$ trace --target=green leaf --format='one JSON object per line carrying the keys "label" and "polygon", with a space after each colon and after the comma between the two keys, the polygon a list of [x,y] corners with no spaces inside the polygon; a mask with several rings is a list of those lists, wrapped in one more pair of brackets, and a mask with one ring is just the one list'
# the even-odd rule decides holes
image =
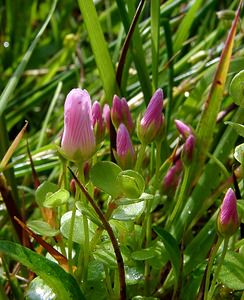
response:
{"label": "green leaf", "polygon": [[13,259],[21,263],[41,277],[50,287],[54,292],[59,300],[78,299],[83,300],[85,298],[80,289],[75,279],[71,275],[66,272],[57,264],[20,245],[12,242],[6,241],[1,241],[0,246],[0,252],[1,252],[9,256]]}
{"label": "green leaf", "polygon": [[43,201],[43,206],[49,208],[54,208],[63,204],[67,203],[68,199],[69,199],[70,195],[68,191],[62,188],[57,191],[53,193],[48,193],[44,202]]}
{"label": "green leaf", "polygon": [[49,193],[54,193],[59,190],[57,185],[52,183],[48,181],[44,181],[37,189],[35,193],[35,198],[38,205],[42,206],[46,199],[46,195]]}
{"label": "green leaf", "polygon": [[143,178],[138,172],[131,170],[127,170],[119,173],[117,177],[117,185],[120,186],[121,192],[129,198],[139,198],[143,192],[145,187],[145,183]]}
{"label": "green leaf", "polygon": [[160,254],[155,248],[151,247],[149,248],[148,248],[136,251],[131,254],[131,256],[134,260],[138,260],[141,261],[151,259]]}
{"label": "green leaf", "polygon": [[54,0],[53,3],[48,15],[43,25],[42,26],[26,52],[17,68],[12,76],[9,80],[8,83],[0,96],[0,116],[1,118],[4,111],[7,106],[8,102],[18,83],[32,55],[32,54],[38,43],[47,26],[51,19],[56,7],[58,0]]}
{"label": "green leaf", "polygon": [[203,111],[198,125],[197,132],[197,149],[192,168],[191,169],[192,176],[197,177],[201,172],[208,152],[213,138],[214,131],[216,124],[216,118],[219,111],[220,106],[223,96],[224,89],[229,67],[230,63],[236,30],[240,13],[241,8],[239,5],[235,18],[233,22],[225,43],[224,47],[221,54],[220,60],[218,64],[216,72],[212,81],[212,84],[209,93],[205,102]]}
{"label": "green leaf", "polygon": [[241,107],[244,108],[244,70],[242,71],[241,71],[237,74],[234,77],[231,82],[230,87],[230,93],[232,97],[234,102]]}
{"label": "green leaf", "polygon": [[135,199],[127,198],[120,198],[115,200],[117,201],[115,201],[117,205],[125,205],[137,203],[143,201],[151,200],[155,197],[153,195],[146,193],[142,193],[140,197]]}
{"label": "green leaf", "polygon": [[229,121],[226,121],[225,124],[227,124],[233,127],[240,136],[244,137],[244,125],[243,125]]}
{"label": "green leaf", "polygon": [[244,143],[239,145],[235,148],[234,156],[236,160],[242,164],[244,160]]}
{"label": "green leaf", "polygon": [[110,57],[105,39],[102,31],[96,11],[95,6],[92,0],[78,0],[78,2],[83,19],[86,26],[92,48],[96,62],[106,95],[106,101],[111,103],[114,95],[117,89],[116,79],[115,74],[114,68]]}
{"label": "green leaf", "polygon": [[144,296],[136,296],[131,299],[133,300],[157,300],[161,298],[153,297],[148,296],[150,297]]}
{"label": "green leaf", "polygon": [[31,220],[33,221],[28,221],[27,226],[33,231],[37,234],[44,236],[51,237],[57,235],[59,232],[59,230],[53,228],[47,223],[43,221],[39,220]]}
{"label": "green leaf", "polygon": [[110,242],[105,242],[98,247],[93,253],[95,259],[112,269],[117,269],[117,264],[116,259],[112,246]]}
{"label": "green leaf", "polygon": [[219,276],[219,280],[230,289],[240,290],[244,290],[244,258],[243,254],[237,253],[232,251],[228,251],[225,257],[225,259],[220,271]]}
{"label": "green leaf", "polygon": [[180,253],[179,248],[177,242],[173,236],[169,233],[161,228],[154,226],[153,229],[158,235],[164,244],[166,250],[170,259],[175,275],[176,281],[177,282],[179,277],[180,267]]}
{"label": "green leaf", "polygon": [[178,31],[177,31],[174,43],[174,51],[175,53],[182,48],[182,45],[185,41],[189,35],[190,31],[190,28],[195,18],[197,11],[200,7],[202,2],[202,0],[195,0],[178,28]]}
{"label": "green leaf", "polygon": [[[73,242],[80,244],[83,242],[84,234],[84,230],[82,214],[78,211],[76,211],[75,219],[74,224],[73,234],[72,238]],[[70,234],[70,226],[72,215],[72,211],[67,211],[62,217],[60,223],[61,225],[60,230],[64,237],[68,239],[68,238]]]}
{"label": "green leaf", "polygon": [[87,216],[90,220],[98,226],[103,228],[103,225],[99,218],[97,216],[95,212],[92,207],[87,206],[89,207],[84,207],[84,206],[81,201],[77,201],[75,205],[76,205],[77,209],[83,214]]}
{"label": "green leaf", "polygon": [[125,221],[130,221],[134,220],[140,216],[143,212],[145,208],[145,202],[143,201],[140,202],[128,205],[121,205],[113,211],[112,218],[116,220]]}
{"label": "green leaf", "polygon": [[107,161],[102,161],[97,163],[96,163],[91,170],[90,177],[91,175],[91,180],[94,185],[104,191],[110,195],[115,198],[120,194],[120,189],[119,187],[116,179],[118,175],[122,170],[119,166],[111,162]]}
{"label": "green leaf", "polygon": [[29,300],[50,300],[57,299],[56,295],[55,294],[51,288],[38,276],[32,280],[28,288],[26,295],[26,299]]}
{"label": "green leaf", "polygon": [[237,207],[238,211],[239,221],[240,221],[244,220],[244,200],[242,200],[238,199],[237,203]]}

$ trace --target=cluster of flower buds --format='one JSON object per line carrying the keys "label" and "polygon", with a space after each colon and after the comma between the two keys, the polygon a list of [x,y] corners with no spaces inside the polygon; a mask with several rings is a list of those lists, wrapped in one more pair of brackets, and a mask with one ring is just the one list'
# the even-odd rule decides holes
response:
{"label": "cluster of flower buds", "polygon": [[183,146],[182,157],[182,161],[183,161],[185,165],[189,165],[192,162],[193,158],[196,141],[196,140],[195,136],[190,127],[181,121],[179,120],[175,120],[175,124],[177,129],[181,135],[184,141],[185,141]]}
{"label": "cluster of flower buds", "polygon": [[131,136],[132,133],[134,128],[134,124],[132,118],[129,108],[128,104],[125,98],[121,98],[121,100],[116,94],[113,99],[113,102],[111,110],[111,119],[117,131],[120,125],[120,124],[124,124]]}
{"label": "cluster of flower buds", "polygon": [[[85,162],[93,155],[96,150],[96,146],[103,141],[105,133],[105,126],[110,131],[110,118],[117,131],[116,145],[116,151],[115,156],[119,165],[124,169],[133,168],[135,161],[135,152],[131,140],[131,135],[134,129],[134,123],[126,99],[114,95],[111,111],[107,103],[102,110],[99,102],[95,101],[92,106],[90,96],[86,90],[74,89],[68,93],[65,103],[64,110],[64,131],[61,143],[61,147],[64,154],[69,160],[76,161]],[[148,144],[162,136],[163,130],[163,116],[162,112],[163,104],[163,92],[159,88],[153,95],[147,108],[142,118],[138,123],[137,129],[138,136],[143,144]]]}
{"label": "cluster of flower buds", "polygon": [[226,193],[221,206],[220,209],[217,219],[217,229],[219,234],[224,237],[229,237],[233,235],[239,227],[239,223],[237,209],[237,200],[234,191],[230,188],[229,188]]}

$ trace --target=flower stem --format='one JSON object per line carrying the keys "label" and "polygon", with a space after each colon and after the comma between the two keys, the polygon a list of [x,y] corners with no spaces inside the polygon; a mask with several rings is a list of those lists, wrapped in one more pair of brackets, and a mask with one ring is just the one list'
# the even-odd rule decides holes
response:
{"label": "flower stem", "polygon": [[121,254],[118,242],[115,236],[112,228],[101,210],[99,206],[98,207],[94,200],[89,194],[85,188],[70,168],[69,169],[72,175],[79,187],[82,191],[100,219],[104,227],[108,234],[112,244],[115,254],[117,262],[118,270],[119,274],[120,290],[120,298],[121,300],[126,299],[126,289],[125,274],[123,258]]}
{"label": "flower stem", "polygon": [[216,286],[216,282],[221,268],[224,261],[225,256],[228,249],[229,237],[228,237],[224,239],[224,244],[222,253],[216,269],[214,273],[213,279],[208,293],[207,299],[210,300],[212,299]]}
{"label": "flower stem", "polygon": [[189,173],[190,168],[188,167],[186,167],[185,170],[182,183],[180,188],[179,195],[177,198],[177,201],[172,213],[169,218],[168,223],[169,227],[173,222],[175,218],[176,218],[180,208],[182,207],[182,204],[185,198],[186,193],[188,188],[189,178],[190,171]]}
{"label": "flower stem", "polygon": [[[151,225],[152,221],[150,212],[151,210],[151,200],[153,199],[151,199],[146,202],[147,209],[144,222],[145,226],[145,231],[146,237],[145,248],[148,248],[150,244],[151,240]],[[145,280],[145,295],[149,295],[150,289],[150,266],[148,261],[146,261],[145,264],[144,274]]]}
{"label": "flower stem", "polygon": [[70,221],[70,225],[68,241],[68,258],[69,272],[72,273],[72,264],[73,266],[72,257],[73,237],[74,225],[75,221],[76,209],[75,203],[78,197],[78,192],[76,192],[75,199],[72,210],[71,220]]}
{"label": "flower stem", "polygon": [[161,150],[162,142],[160,141],[158,142],[156,142],[156,162],[155,177],[155,185],[156,189],[158,187],[159,173],[161,162]]}
{"label": "flower stem", "polygon": [[210,282],[210,278],[214,261],[215,258],[218,250],[221,244],[223,239],[220,237],[218,237],[218,239],[212,251],[211,251],[208,263],[207,269],[206,280],[204,292],[204,300],[207,300],[208,298],[208,291]]}
{"label": "flower stem", "polygon": [[[88,272],[89,254],[90,254],[89,247],[89,228],[87,216],[83,213],[82,216],[83,224],[83,228],[84,238],[81,246],[80,247],[80,252],[78,257],[77,278],[78,282],[82,281],[86,282]],[[79,166],[79,180],[83,183],[85,182],[84,177],[83,164]],[[87,206],[87,201],[85,197],[81,193],[80,200],[81,200],[84,207],[85,209]]]}
{"label": "flower stem", "polygon": [[137,158],[135,169],[135,171],[139,171],[141,168],[141,167],[143,160],[145,152],[146,146],[146,144],[142,144],[139,151]]}

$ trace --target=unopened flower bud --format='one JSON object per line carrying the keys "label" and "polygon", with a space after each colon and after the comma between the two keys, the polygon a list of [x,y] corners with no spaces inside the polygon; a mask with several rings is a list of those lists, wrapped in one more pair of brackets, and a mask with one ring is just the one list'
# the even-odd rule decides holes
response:
{"label": "unopened flower bud", "polygon": [[125,98],[121,98],[121,100],[116,94],[113,99],[113,102],[111,110],[111,117],[113,124],[116,129],[118,129],[120,124],[122,123],[126,126],[129,133],[131,134],[134,128],[133,120],[132,119],[128,104]]}
{"label": "unopened flower bud", "polygon": [[159,135],[161,135],[163,123],[163,116],[162,112],[163,104],[163,93],[162,89],[158,89],[153,95],[144,114],[144,115],[140,122],[138,122],[137,130],[138,136],[140,140],[143,144],[148,144],[155,140],[158,136]]}
{"label": "unopened flower bud", "polygon": [[95,101],[92,106],[92,118],[94,131],[96,138],[96,143],[97,145],[101,143],[103,141],[105,133],[105,125],[104,120],[102,114],[102,110],[99,102],[97,101]]}
{"label": "unopened flower bud", "polygon": [[234,191],[230,188],[229,188],[224,197],[217,219],[217,226],[218,232],[221,236],[225,237],[229,237],[233,235],[236,231],[239,226],[239,223],[237,209],[237,200]]}
{"label": "unopened flower bud", "polygon": [[190,127],[181,121],[179,120],[175,120],[175,124],[177,129],[182,136],[185,141],[189,135],[192,134],[192,131]]}
{"label": "unopened flower bud", "polygon": [[192,162],[193,158],[194,152],[196,141],[196,139],[194,135],[192,134],[190,134],[186,140],[184,146],[183,145],[182,159],[185,165],[189,165]]}
{"label": "unopened flower bud", "polygon": [[73,196],[75,195],[76,191],[76,184],[75,179],[72,178],[70,182],[70,191]]}
{"label": "unopened flower bud", "polygon": [[119,127],[117,132],[116,145],[116,151],[115,156],[117,161],[119,165],[122,169],[129,169],[133,168],[135,161],[135,153],[130,137],[129,133],[125,125],[122,122]]}
{"label": "unopened flower bud", "polygon": [[106,127],[108,132],[110,132],[110,108],[108,104],[105,104],[103,108],[103,118],[105,122]]}
{"label": "unopened flower bud", "polygon": [[69,93],[66,98],[64,109],[64,130],[61,143],[61,147],[64,154],[68,159],[75,161],[79,161],[83,162],[89,159],[94,153],[96,149],[96,143],[92,123],[92,119],[91,100],[89,95],[86,90],[76,89],[72,89]]}
{"label": "unopened flower bud", "polygon": [[174,194],[179,183],[180,182],[183,168],[182,163],[180,159],[178,159],[174,165],[168,170],[163,180],[162,188],[164,193],[170,195]]}

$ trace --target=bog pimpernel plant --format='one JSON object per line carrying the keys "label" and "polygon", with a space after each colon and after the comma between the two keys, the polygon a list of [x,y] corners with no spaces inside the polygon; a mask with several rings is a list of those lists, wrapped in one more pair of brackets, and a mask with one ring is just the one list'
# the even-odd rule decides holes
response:
{"label": "bog pimpernel plant", "polygon": [[27,3],[20,1],[6,1],[0,5],[3,17],[1,21],[1,50],[0,142],[0,229],[0,299],[199,299],[242,299],[244,287],[244,202],[243,198],[244,130],[244,113],[243,86],[244,78],[242,1],[188,1],[176,0],[160,1],[112,0],[44,1],[32,0]]}

